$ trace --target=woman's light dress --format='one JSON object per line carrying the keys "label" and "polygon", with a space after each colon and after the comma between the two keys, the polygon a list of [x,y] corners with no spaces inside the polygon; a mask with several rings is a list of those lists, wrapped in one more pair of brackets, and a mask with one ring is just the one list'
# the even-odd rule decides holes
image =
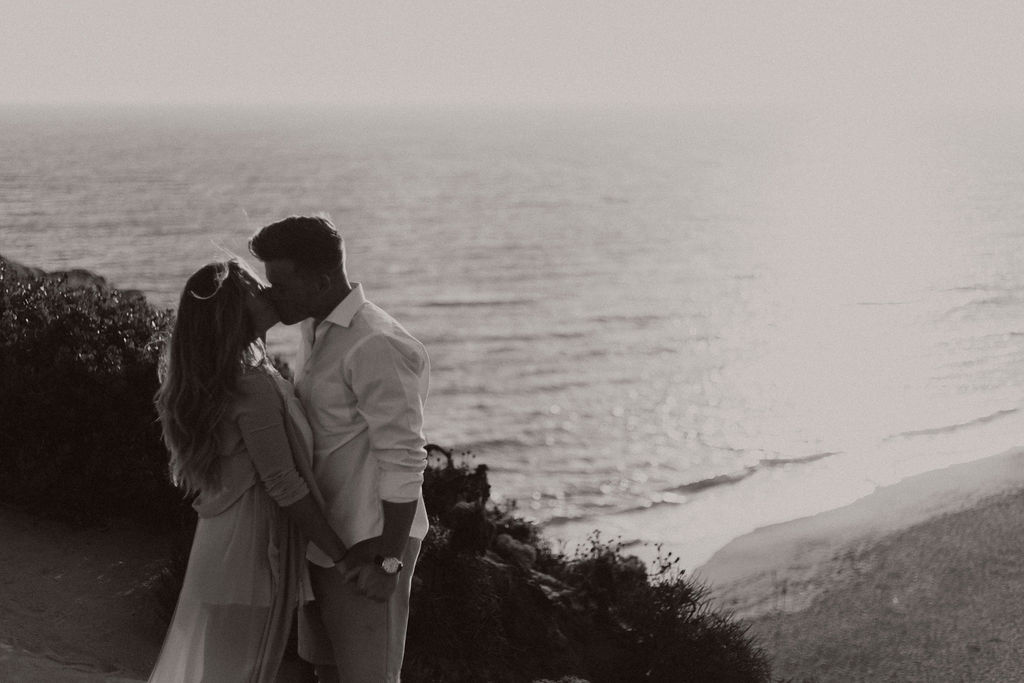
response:
{"label": "woman's light dress", "polygon": [[305,539],[281,509],[314,492],[310,468],[311,432],[290,384],[278,376],[249,370],[238,379],[238,396],[221,422],[221,486],[217,491],[202,492],[194,503],[199,519],[179,600],[156,665],[149,679],[150,683],[272,683],[276,677],[297,605],[312,598],[305,561]]}

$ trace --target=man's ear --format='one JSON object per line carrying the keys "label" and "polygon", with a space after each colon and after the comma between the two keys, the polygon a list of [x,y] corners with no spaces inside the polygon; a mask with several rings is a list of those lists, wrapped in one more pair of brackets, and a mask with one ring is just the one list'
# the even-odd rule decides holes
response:
{"label": "man's ear", "polygon": [[318,294],[322,294],[326,292],[331,288],[332,282],[330,275],[325,273],[326,274],[320,274],[317,278],[316,285]]}

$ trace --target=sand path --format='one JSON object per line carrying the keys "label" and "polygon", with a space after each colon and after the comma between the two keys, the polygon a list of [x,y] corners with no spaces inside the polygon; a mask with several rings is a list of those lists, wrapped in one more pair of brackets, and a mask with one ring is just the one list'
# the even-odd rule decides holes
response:
{"label": "sand path", "polygon": [[23,514],[0,508],[0,667],[0,680],[30,683],[70,683],[104,681],[144,680],[158,651],[164,629],[156,617],[146,584],[156,576],[166,551],[166,541],[138,529],[122,525],[104,529],[74,530],[60,523],[38,520]]}

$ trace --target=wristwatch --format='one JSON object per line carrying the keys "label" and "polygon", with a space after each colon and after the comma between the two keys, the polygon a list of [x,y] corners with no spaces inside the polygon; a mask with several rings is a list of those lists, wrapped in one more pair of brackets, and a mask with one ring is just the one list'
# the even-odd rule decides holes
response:
{"label": "wristwatch", "polygon": [[396,557],[384,557],[379,555],[374,558],[374,562],[384,573],[392,576],[399,573],[404,567],[403,563]]}

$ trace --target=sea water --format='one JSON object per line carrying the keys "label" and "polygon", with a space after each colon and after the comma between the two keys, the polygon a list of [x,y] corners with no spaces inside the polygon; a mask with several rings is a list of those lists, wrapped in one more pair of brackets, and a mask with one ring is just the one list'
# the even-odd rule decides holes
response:
{"label": "sea water", "polygon": [[[45,269],[90,268],[120,287],[140,289],[158,306],[173,307],[187,274],[228,251],[247,257],[246,238],[260,226],[294,213],[328,212],[345,236],[350,275],[429,348],[433,379],[425,423],[428,440],[466,452],[489,467],[494,493],[571,545],[596,529],[650,557],[657,542],[693,568],[731,538],[761,526],[839,506],[911,474],[997,453],[1021,444],[1024,343],[1024,129],[1014,117],[953,113],[902,119],[747,111],[244,109],[19,108],[0,109],[0,255]],[[296,330],[279,328],[269,338],[275,351],[294,353]]]}

